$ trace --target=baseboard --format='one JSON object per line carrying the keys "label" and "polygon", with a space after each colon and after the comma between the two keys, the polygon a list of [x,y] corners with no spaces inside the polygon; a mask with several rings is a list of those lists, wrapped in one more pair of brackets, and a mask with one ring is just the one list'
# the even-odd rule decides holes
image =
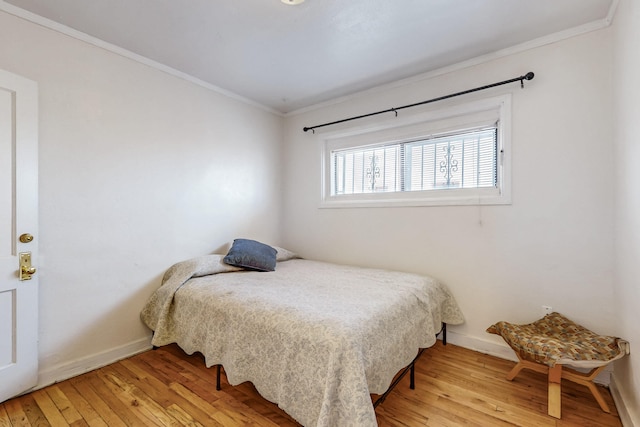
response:
{"label": "baseboard", "polygon": [[82,374],[102,367],[142,352],[151,349],[150,338],[145,338],[99,353],[94,354],[72,362],[59,365],[53,367],[39,372],[38,381],[38,385],[30,391],[32,391]]}
{"label": "baseboard", "polygon": [[[447,342],[472,350],[500,358],[517,362],[518,358],[512,349],[506,344],[497,344],[497,343],[463,335],[447,330]],[[594,382],[608,387],[611,381],[611,375],[613,368],[611,364],[595,378]],[[587,372],[589,370],[581,369],[575,369],[579,371]]]}
{"label": "baseboard", "polygon": [[456,345],[485,354],[517,362],[518,359],[512,349],[505,344],[498,344],[494,342],[477,338],[471,337],[457,333],[448,329],[447,332],[447,342]]}
{"label": "baseboard", "polygon": [[623,426],[624,427],[633,427],[640,426],[640,420],[636,419],[634,422],[633,416],[629,412],[625,403],[625,400],[621,392],[616,383],[615,376],[616,375],[612,375],[610,386],[609,388],[611,392],[618,413]]}

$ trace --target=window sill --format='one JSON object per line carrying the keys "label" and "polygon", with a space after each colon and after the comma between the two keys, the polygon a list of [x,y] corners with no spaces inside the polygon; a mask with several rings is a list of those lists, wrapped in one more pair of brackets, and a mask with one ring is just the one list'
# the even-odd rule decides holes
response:
{"label": "window sill", "polygon": [[388,197],[383,194],[374,194],[375,198],[370,197],[371,195],[329,197],[321,201],[319,208],[370,208],[393,207],[417,207],[440,206],[463,206],[486,205],[511,205],[511,195],[504,194],[500,194],[495,190],[489,190],[485,192],[480,192],[474,189],[473,194],[463,195],[459,193],[459,190],[451,190],[457,194],[442,194],[443,192],[439,191],[437,196],[426,197],[420,192],[403,194],[393,193],[389,193]]}

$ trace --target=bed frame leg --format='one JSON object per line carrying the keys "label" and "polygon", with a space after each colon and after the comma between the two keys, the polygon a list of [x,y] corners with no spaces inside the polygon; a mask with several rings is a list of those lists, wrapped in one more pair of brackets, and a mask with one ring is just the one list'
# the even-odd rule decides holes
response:
{"label": "bed frame leg", "polygon": [[443,322],[442,325],[441,334],[442,332],[442,339],[443,345],[447,345],[447,324]]}
{"label": "bed frame leg", "polygon": [[373,403],[374,409],[385,400],[387,396],[391,393],[397,384],[403,379],[405,375],[409,372],[410,376],[410,388],[415,390],[415,364],[418,359],[423,353],[427,349],[421,348],[423,349],[419,349],[418,353],[411,363],[411,364],[401,370],[400,374],[396,378],[385,392]]}
{"label": "bed frame leg", "polygon": [[410,370],[410,389],[414,390],[415,388],[415,362],[416,361],[412,362]]}
{"label": "bed frame leg", "polygon": [[216,366],[216,390],[219,391],[221,390],[221,382],[220,378],[221,374],[221,365],[219,364],[217,365]]}
{"label": "bed frame leg", "polygon": [[[385,400],[388,395],[395,387],[409,370],[410,378],[410,389],[415,389],[415,363],[425,350],[426,349],[420,349],[417,356],[414,359],[409,366],[402,370],[398,377],[396,379],[390,386],[388,390],[383,394],[373,403],[374,409]],[[442,334],[442,339],[443,345],[447,345],[446,328],[447,324],[443,321],[441,330],[436,333],[436,337],[440,334]],[[218,365],[218,382],[219,380],[220,365]]]}

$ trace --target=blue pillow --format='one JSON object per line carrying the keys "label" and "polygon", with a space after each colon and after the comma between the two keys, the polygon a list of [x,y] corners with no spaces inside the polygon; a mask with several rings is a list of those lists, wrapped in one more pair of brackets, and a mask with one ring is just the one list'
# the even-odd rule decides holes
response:
{"label": "blue pillow", "polygon": [[226,263],[235,266],[258,271],[275,271],[276,259],[277,250],[265,244],[253,240],[245,239],[235,239],[231,248],[223,260]]}

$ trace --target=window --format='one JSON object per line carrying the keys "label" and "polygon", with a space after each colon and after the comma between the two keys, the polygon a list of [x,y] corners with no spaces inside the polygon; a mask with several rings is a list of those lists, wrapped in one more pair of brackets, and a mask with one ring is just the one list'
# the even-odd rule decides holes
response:
{"label": "window", "polygon": [[497,188],[497,135],[498,123],[491,127],[468,131],[455,132],[447,135],[428,137],[424,139],[370,147],[360,147],[331,150],[331,195],[432,190],[460,188]]}
{"label": "window", "polygon": [[391,121],[387,127],[383,125],[374,130],[357,129],[347,134],[330,135],[324,140],[323,195],[322,207],[409,205],[496,204],[510,203],[507,180],[508,165],[505,158],[508,140],[510,97],[501,97],[468,104],[451,109],[411,117],[400,123]]}

